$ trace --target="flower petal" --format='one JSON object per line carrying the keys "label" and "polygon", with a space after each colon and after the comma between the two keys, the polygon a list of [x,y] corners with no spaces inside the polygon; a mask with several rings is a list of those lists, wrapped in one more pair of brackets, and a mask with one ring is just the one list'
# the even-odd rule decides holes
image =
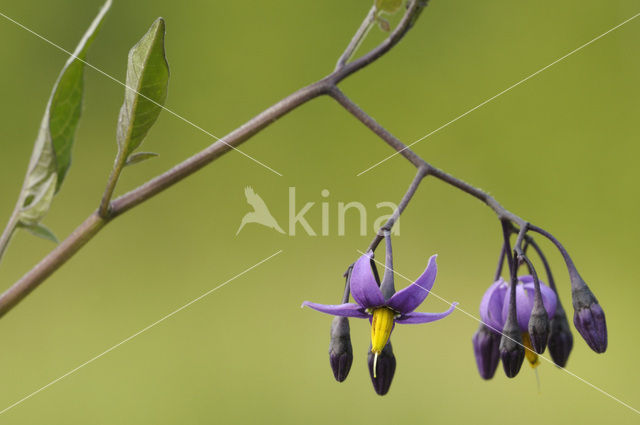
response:
{"label": "flower petal", "polygon": [[436,262],[437,254],[430,257],[427,267],[421,276],[413,283],[407,287],[396,293],[387,301],[387,306],[402,314],[410,313],[422,303],[429,293],[434,284],[437,272],[437,267]]}
{"label": "flower petal", "polygon": [[543,300],[543,304],[548,315],[551,320],[555,314],[557,303],[557,296],[554,290],[549,287],[545,285],[541,285],[541,292]]}
{"label": "flower petal", "polygon": [[[528,331],[528,324],[533,308],[535,293],[535,287],[533,279],[530,275],[518,276],[520,282],[517,286],[516,291],[516,308],[519,328],[524,332]],[[557,298],[553,290],[540,281],[541,293],[543,300],[543,304],[550,318],[552,318],[555,313]],[[503,320],[506,320],[508,313],[508,308],[510,293],[510,286],[506,291],[502,313]]]}
{"label": "flower petal", "polygon": [[412,312],[402,316],[396,320],[396,323],[403,324],[416,324],[427,323],[439,320],[447,316],[452,313],[455,308],[458,304],[457,302],[453,302],[448,310],[444,312],[440,313],[430,313]]}
{"label": "flower petal", "polygon": [[[544,306],[550,319],[554,316],[557,304],[557,297],[554,291],[544,283],[545,282],[540,281],[540,288]],[[524,283],[524,287],[527,292],[533,297],[535,296],[535,285],[532,279],[531,283]],[[519,280],[524,281],[522,278]]]}
{"label": "flower petal", "polygon": [[355,264],[351,274],[350,283],[350,291],[354,299],[361,307],[368,308],[381,306],[385,304],[385,300],[373,274],[370,261],[372,254],[368,253],[360,257]]}
{"label": "flower petal", "polygon": [[[528,324],[533,307],[534,295],[533,291],[528,292],[521,283],[516,286],[516,309],[518,324],[522,332],[528,332]],[[506,321],[509,309],[509,301],[511,288],[508,287],[503,308],[503,317]]]}
{"label": "flower petal", "polygon": [[363,309],[360,305],[352,303],[348,303],[337,305],[327,305],[314,303],[306,301],[302,303],[302,307],[306,306],[321,312],[337,316],[350,317],[362,318],[366,318],[369,316],[363,312]]}
{"label": "flower petal", "polygon": [[504,326],[505,321],[502,317],[503,305],[507,299],[505,297],[507,290],[507,283],[501,278],[489,287],[483,296],[480,306],[480,315],[483,322],[493,330],[497,332],[501,332]]}

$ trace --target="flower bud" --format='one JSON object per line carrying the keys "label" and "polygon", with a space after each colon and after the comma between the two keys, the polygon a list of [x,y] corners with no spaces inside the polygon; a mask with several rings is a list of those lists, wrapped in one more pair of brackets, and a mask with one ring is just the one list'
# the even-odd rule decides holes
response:
{"label": "flower bud", "polygon": [[488,380],[493,377],[497,368],[500,358],[499,346],[500,342],[500,334],[490,329],[487,325],[481,324],[476,332],[473,336],[472,340],[478,371],[483,379]]}
{"label": "flower bud", "polygon": [[598,353],[602,353],[606,351],[607,345],[607,333],[605,315],[603,310],[595,297],[586,284],[580,280],[577,285],[574,285],[572,292],[574,311],[574,325],[592,350]]}
{"label": "flower bud", "polygon": [[[368,366],[372,382],[374,389],[378,395],[384,395],[388,392],[395,372],[396,365],[396,361],[390,341],[388,342],[376,359],[376,355],[371,351],[371,347],[369,348],[368,357]],[[374,367],[376,368],[374,374]]]}
{"label": "flower bud", "polygon": [[573,345],[573,337],[564,310],[559,303],[550,324],[550,334],[548,344],[551,357],[556,365],[564,368],[566,364]]}
{"label": "flower bud", "polygon": [[330,364],[335,378],[338,382],[342,382],[346,379],[351,367],[353,359],[352,345],[350,339],[350,329],[347,317],[337,317],[333,319],[331,327],[331,336],[329,348],[329,354]]}
{"label": "flower bud", "polygon": [[504,371],[507,377],[512,378],[518,374],[523,363],[525,355],[525,350],[522,344],[521,332],[516,319],[509,316],[503,330],[503,334],[500,341],[499,349]]}
{"label": "flower bud", "polygon": [[545,352],[550,331],[550,326],[548,314],[542,302],[534,302],[534,304],[528,325],[528,330],[533,350],[540,355]]}

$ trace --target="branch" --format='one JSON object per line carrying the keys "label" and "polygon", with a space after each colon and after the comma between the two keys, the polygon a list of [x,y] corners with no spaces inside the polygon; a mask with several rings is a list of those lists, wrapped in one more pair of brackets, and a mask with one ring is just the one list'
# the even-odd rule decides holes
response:
{"label": "branch", "polygon": [[67,238],[30,271],[0,296],[0,317],[5,314],[39,285],[43,281],[68,260],[94,236],[107,223],[96,212],[90,216]]}
{"label": "branch", "polygon": [[[104,202],[99,211],[93,213],[69,236],[31,270],[0,296],[0,316],[6,314],[21,300],[67,261],[105,226],[110,221],[149,199],[204,167],[247,140],[284,115],[316,97],[330,93],[338,83],[359,70],[369,65],[386,53],[400,41],[413,25],[426,4],[425,0],[411,0],[401,21],[389,37],[369,52],[356,60],[342,66],[324,78],[297,91],[262,112],[218,141],[164,173],[152,179],[141,186],[110,202],[107,209]],[[109,183],[104,197],[110,198],[111,186]],[[348,46],[345,53],[351,52],[349,56],[353,54],[354,49]],[[368,21],[369,14],[360,28]],[[2,240],[9,238],[3,235]]]}
{"label": "branch", "polygon": [[342,92],[335,86],[327,93],[349,112],[377,135],[390,146],[411,163],[419,170],[425,173],[419,180],[430,175],[479,199],[491,208],[497,215],[500,220],[506,220],[522,227],[526,224],[526,221],[502,207],[491,195],[435,167],[424,160],[377,122]]}
{"label": "branch", "polygon": [[384,237],[385,232],[390,232],[395,223],[408,205],[423,178],[426,176],[426,168],[420,167],[418,170],[408,189],[399,204],[397,208],[385,224],[380,228],[371,244],[369,245],[368,250],[375,251],[375,250]]}
{"label": "branch", "polygon": [[374,4],[370,10],[349,44],[337,62],[335,69],[336,71],[343,67],[355,53],[367,35],[375,21],[376,7]]}

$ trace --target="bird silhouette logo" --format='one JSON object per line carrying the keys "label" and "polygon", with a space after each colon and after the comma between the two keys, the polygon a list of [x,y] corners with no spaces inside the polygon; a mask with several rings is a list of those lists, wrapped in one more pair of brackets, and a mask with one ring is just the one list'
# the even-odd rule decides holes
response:
{"label": "bird silhouette logo", "polygon": [[244,226],[249,223],[257,223],[276,230],[280,233],[285,233],[281,227],[278,224],[275,218],[273,217],[263,199],[254,191],[252,187],[246,187],[244,192],[246,197],[247,203],[252,207],[254,211],[245,214],[236,233],[237,236]]}

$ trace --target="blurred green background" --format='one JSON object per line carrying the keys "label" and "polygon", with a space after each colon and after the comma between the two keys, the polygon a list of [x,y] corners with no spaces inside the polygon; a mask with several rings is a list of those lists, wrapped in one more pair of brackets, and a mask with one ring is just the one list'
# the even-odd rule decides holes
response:
{"label": "blurred green background", "polygon": [[[373,235],[359,236],[354,213],[349,219],[346,237],[336,236],[337,202],[361,201],[374,217],[378,201],[399,201],[415,170],[398,155],[360,178],[355,175],[391,153],[389,148],[328,98],[305,105],[250,140],[240,148],[285,175],[280,178],[238,154],[232,153],[117,220],[0,322],[0,410],[280,249],[285,252],[1,416],[0,423],[19,424],[339,423],[521,423],[637,423],[638,415],[546,362],[540,367],[541,393],[527,364],[515,380],[507,380],[500,369],[492,381],[483,382],[477,373],[470,342],[478,323],[460,312],[432,325],[397,327],[392,338],[398,366],[390,393],[381,399],[372,389],[366,367],[369,323],[351,320],[355,359],[349,379],[340,385],[333,380],[327,354],[330,317],[299,307],[303,300],[338,303],[343,287],[342,272]],[[415,150],[428,161],[492,193],[505,207],[554,233],[563,241],[607,312],[610,343],[606,355],[592,353],[577,334],[568,369],[637,408],[640,404],[637,361],[638,286],[635,270],[639,224],[638,114],[640,110],[640,20],[631,22],[415,146]],[[271,2],[117,0],[88,56],[91,64],[124,81],[127,52],[158,15],[167,20],[167,52],[172,74],[166,106],[220,137],[292,91],[327,74],[369,8],[370,0],[281,1]],[[635,0],[508,1],[434,0],[405,40],[380,61],[343,82],[342,89],[402,140],[410,143],[640,11]],[[403,217],[395,246],[397,271],[415,279],[432,253],[439,253],[439,275],[433,292],[476,315],[480,298],[492,279],[500,243],[499,224],[487,206],[439,182],[427,179]],[[67,56],[4,18],[0,20],[0,219],[4,223],[13,208],[50,90]],[[44,223],[64,238],[97,206],[116,151],[115,126],[124,88],[87,68],[84,113],[77,136],[72,170]],[[24,2],[5,0],[0,11],[71,51],[99,8],[100,1],[60,0]],[[162,156],[126,171],[116,192],[123,193],[210,144],[211,138],[164,112],[142,147]],[[329,190],[331,236],[283,235],[254,224],[234,236],[241,218],[249,209],[242,190],[250,184],[263,197],[282,226],[286,226],[288,187],[296,186],[298,203],[316,202],[307,218],[319,230],[321,190]],[[6,289],[54,246],[20,231],[0,266],[0,285]],[[565,305],[571,315],[567,275],[557,252],[545,241]],[[420,309],[442,312],[447,305],[433,296]],[[385,36],[374,28],[365,49]]]}

